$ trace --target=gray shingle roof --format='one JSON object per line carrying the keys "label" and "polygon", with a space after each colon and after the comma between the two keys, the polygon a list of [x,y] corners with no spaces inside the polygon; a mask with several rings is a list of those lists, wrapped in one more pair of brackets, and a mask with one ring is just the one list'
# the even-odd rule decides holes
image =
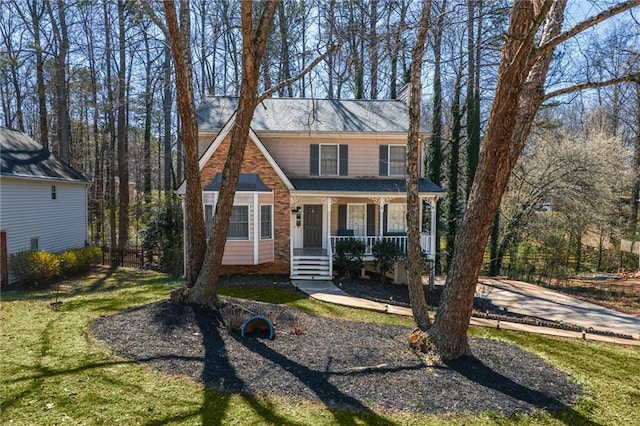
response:
{"label": "gray shingle roof", "polygon": [[0,126],[0,174],[7,176],[34,178],[41,178],[64,181],[89,182],[83,175],[64,163],[58,158],[31,138],[23,133]]}
{"label": "gray shingle roof", "polygon": [[[260,178],[258,174],[254,173],[240,173],[236,190],[240,192],[246,191],[249,192],[270,192],[272,191]],[[222,180],[222,173],[216,173],[215,177],[208,185],[203,188],[204,191],[219,191]]]}
{"label": "gray shingle roof", "polygon": [[[405,179],[348,178],[293,178],[290,179],[296,190],[307,191],[336,192],[334,193],[353,192],[388,193],[406,193]],[[442,193],[443,189],[428,179],[419,179],[419,193]]]}
{"label": "gray shingle roof", "polygon": [[[332,99],[290,98],[268,98],[256,107],[251,125],[256,132],[372,132],[408,133],[408,106],[401,100],[354,100]],[[203,130],[217,130],[222,128],[237,108],[239,98],[209,96],[204,98],[197,111],[199,128]]]}

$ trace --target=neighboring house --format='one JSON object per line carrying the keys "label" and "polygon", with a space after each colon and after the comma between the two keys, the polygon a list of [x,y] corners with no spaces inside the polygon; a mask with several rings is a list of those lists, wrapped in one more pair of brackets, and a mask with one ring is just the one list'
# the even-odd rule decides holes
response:
{"label": "neighboring house", "polygon": [[[332,279],[332,255],[337,241],[347,238],[360,238],[366,245],[366,260],[373,260],[371,247],[383,237],[395,241],[402,249],[406,249],[406,201],[405,178],[408,120],[408,110],[405,102],[394,100],[338,100],[283,98],[270,98],[257,105],[253,118],[230,223],[223,261],[223,272],[262,273],[289,273],[292,278]],[[227,155],[238,99],[229,97],[206,97],[198,110],[200,150],[200,165],[205,220],[209,234],[220,185],[222,172]],[[434,204],[443,191],[428,179],[421,179],[419,185],[420,197]],[[430,255],[434,252],[434,244],[429,235],[434,232],[422,233],[421,243],[423,250]],[[186,188],[184,181],[177,192],[184,195]],[[435,209],[432,209],[431,223],[435,224]]]}
{"label": "neighboring house", "polygon": [[37,249],[55,252],[85,246],[88,240],[87,229],[87,189],[89,182],[84,176],[63,162],[28,136],[20,132],[0,127],[0,266],[3,284],[7,283],[8,277],[7,269],[9,256],[15,252]]}

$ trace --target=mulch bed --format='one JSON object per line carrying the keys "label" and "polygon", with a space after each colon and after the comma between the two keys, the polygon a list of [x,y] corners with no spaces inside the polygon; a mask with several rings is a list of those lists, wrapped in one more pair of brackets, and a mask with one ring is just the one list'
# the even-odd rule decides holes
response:
{"label": "mulch bed", "polygon": [[195,306],[179,305],[164,301],[98,319],[92,326],[93,335],[108,344],[118,356],[133,360],[163,372],[188,376],[209,386],[236,393],[265,396],[274,395],[298,401],[320,402],[329,407],[364,412],[446,413],[467,414],[488,411],[510,414],[541,409],[553,411],[569,407],[582,392],[581,387],[564,374],[535,356],[508,343],[486,339],[472,339],[471,344],[475,358],[468,358],[445,364],[430,362],[409,349],[407,341],[411,328],[345,321],[315,316],[290,307],[247,301],[234,301],[253,312],[274,319],[276,339],[244,338],[221,325],[219,314]]}

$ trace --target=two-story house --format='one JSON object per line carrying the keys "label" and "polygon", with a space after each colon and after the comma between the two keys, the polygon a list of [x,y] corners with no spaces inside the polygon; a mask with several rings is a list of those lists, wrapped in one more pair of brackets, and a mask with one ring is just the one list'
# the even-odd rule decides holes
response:
{"label": "two-story house", "polygon": [[[406,198],[405,179],[408,121],[408,106],[400,100],[340,100],[285,98],[270,98],[259,104],[255,110],[230,223],[223,261],[224,272],[249,273],[289,273],[292,278],[332,279],[332,254],[337,241],[347,238],[360,238],[366,245],[366,260],[373,260],[370,249],[381,238],[391,239],[406,250]],[[221,180],[221,175],[227,155],[238,99],[230,97],[206,97],[198,110],[201,172],[205,221],[209,233]],[[419,181],[420,197],[433,205],[442,193],[442,189],[425,178]],[[434,254],[433,229],[422,234],[421,244],[425,253]],[[431,223],[435,225],[435,209],[431,208]],[[185,194],[184,182],[177,193]]]}

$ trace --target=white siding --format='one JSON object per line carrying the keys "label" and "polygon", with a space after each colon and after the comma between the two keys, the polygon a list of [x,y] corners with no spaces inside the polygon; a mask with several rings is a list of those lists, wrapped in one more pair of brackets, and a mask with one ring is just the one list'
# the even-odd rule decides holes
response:
{"label": "white siding", "polygon": [[[87,231],[87,212],[86,189],[85,184],[48,181],[43,181],[2,177],[0,181],[0,229],[7,231],[7,250],[9,254],[30,249],[32,238],[39,238],[39,249],[53,252],[57,252],[73,248],[82,247],[86,244],[88,238]],[[51,185],[56,185],[56,200],[51,199]]]}

